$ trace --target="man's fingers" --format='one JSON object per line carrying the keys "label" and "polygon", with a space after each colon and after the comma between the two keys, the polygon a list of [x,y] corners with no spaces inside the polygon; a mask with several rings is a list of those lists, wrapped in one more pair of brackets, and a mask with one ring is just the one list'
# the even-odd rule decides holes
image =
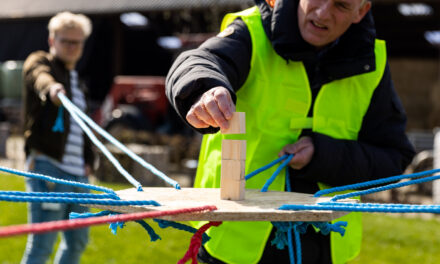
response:
{"label": "man's fingers", "polygon": [[228,119],[232,118],[232,113],[236,110],[228,90],[223,87],[215,87],[204,93],[201,97],[191,108],[186,117],[187,121],[193,126],[197,128],[205,128],[210,126],[215,127],[219,127],[222,129],[227,129],[229,125]]}
{"label": "man's fingers", "polygon": [[294,154],[294,156],[290,162],[289,163],[290,166],[295,169],[300,169],[309,164],[313,156],[314,152],[314,147],[312,139],[309,137],[301,137],[296,143],[287,145],[280,151],[279,156],[281,156],[287,154]]}
{"label": "man's fingers", "polygon": [[221,89],[223,90],[216,90],[214,93],[214,97],[216,101],[220,111],[221,111],[223,115],[226,120],[230,120],[232,117],[233,112],[235,112],[235,106],[229,93],[226,89]]}
{"label": "man's fingers", "polygon": [[208,111],[204,105],[202,104],[204,103],[197,103],[192,109],[194,114],[196,118],[209,126],[218,127],[217,123],[214,120],[210,115]]}
{"label": "man's fingers", "polygon": [[196,128],[205,128],[209,127],[209,124],[207,124],[203,121],[199,119],[198,118],[193,111],[190,110],[187,115],[186,118],[189,124]]}

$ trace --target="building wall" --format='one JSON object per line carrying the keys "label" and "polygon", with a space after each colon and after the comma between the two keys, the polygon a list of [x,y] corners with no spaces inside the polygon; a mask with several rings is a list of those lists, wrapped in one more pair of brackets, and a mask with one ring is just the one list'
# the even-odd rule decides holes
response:
{"label": "building wall", "polygon": [[391,58],[389,62],[395,87],[400,97],[407,114],[408,120],[407,131],[421,130],[430,130],[435,126],[440,126],[440,106],[439,63],[437,58],[428,59],[412,58]]}

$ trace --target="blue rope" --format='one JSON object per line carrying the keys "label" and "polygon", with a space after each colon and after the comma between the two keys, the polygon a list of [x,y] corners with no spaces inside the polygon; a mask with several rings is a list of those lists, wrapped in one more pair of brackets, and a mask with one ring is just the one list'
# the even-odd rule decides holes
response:
{"label": "blue rope", "polygon": [[[159,219],[153,219],[154,221],[158,223],[159,227],[163,229],[168,227],[172,227],[176,229],[192,233],[196,233],[198,230],[190,226],[183,224],[177,222]],[[205,233],[203,233],[202,238],[202,244],[204,244],[210,240],[210,237]]]}
{"label": "blue rope", "polygon": [[[340,221],[333,224],[326,222],[271,222],[276,227],[275,238],[271,242],[272,245],[276,245],[277,249],[283,249],[287,244],[289,247],[289,253],[290,263],[293,264],[295,263],[295,253],[296,251],[296,256],[297,264],[302,263],[301,242],[300,238],[300,234],[305,234],[309,225],[312,225],[319,229],[320,232],[324,235],[328,235],[331,231],[340,233],[343,237],[346,229],[342,228],[347,226],[347,222],[343,221]],[[292,231],[295,239],[295,252],[294,252],[293,248]]]}
{"label": "blue rope", "polygon": [[285,173],[286,177],[285,175],[286,180],[285,178],[286,190],[288,192],[292,192],[292,188],[290,182],[290,178],[289,167],[286,166],[286,171]]}
{"label": "blue rope", "polygon": [[85,213],[81,213],[71,212],[69,215],[69,219],[80,219],[93,217],[106,216],[111,214],[115,212],[105,210],[97,213],[91,213],[89,212]]}
{"label": "blue rope", "polygon": [[263,171],[268,169],[276,164],[280,162],[288,157],[288,155],[286,154],[279,158],[264,166],[252,172],[245,176],[245,180],[247,180],[258,174]]}
{"label": "blue rope", "polygon": [[34,197],[55,197],[76,198],[84,198],[105,199],[109,199],[120,200],[120,199],[117,195],[111,194],[101,194],[83,193],[79,193],[51,192],[31,192],[9,191],[0,191],[0,195],[9,195],[16,196],[29,197],[27,196]]}
{"label": "blue rope", "polygon": [[[293,248],[293,246],[292,231],[290,230],[287,231],[288,243],[288,248],[290,264],[294,264],[295,262],[295,254]],[[300,244],[300,241],[299,242]],[[297,243],[298,245],[298,242]]]}
{"label": "blue rope", "polygon": [[360,212],[364,212],[399,213],[440,213],[440,205],[413,205],[391,204],[393,205],[373,204],[369,205],[363,204],[356,204],[336,202],[321,203],[316,205],[290,205],[286,204],[279,207],[280,210],[293,210],[297,211],[302,210],[317,210],[321,211],[330,210],[337,211]]}
{"label": "blue rope", "polygon": [[44,175],[35,173],[19,171],[14,169],[7,168],[0,166],[0,171],[6,172],[8,173],[26,177],[31,178],[48,181],[50,182],[68,185],[76,187],[83,188],[91,190],[100,191],[116,195],[116,193],[111,189],[104,187],[97,186],[89,184],[82,183],[70,181],[59,179]]}
{"label": "blue rope", "polygon": [[[77,213],[71,212],[69,215],[69,219],[87,218],[92,217],[96,217],[110,215],[108,216],[115,215],[120,214],[120,213],[109,211],[100,211],[102,212],[94,213]],[[142,220],[135,220],[135,222],[141,225],[148,233],[150,237],[150,241],[154,242],[155,241],[162,238],[160,238],[160,237],[149,224]],[[115,235],[117,234],[117,229],[118,227],[122,229],[125,225],[125,223],[123,222],[117,222],[115,223],[111,223],[109,227],[110,228],[112,233]]]}
{"label": "blue rope", "polygon": [[297,227],[299,225],[294,223],[293,228],[294,235],[295,239],[296,248],[297,260],[297,264],[301,264],[302,262],[301,242],[300,239],[300,232],[298,232]]}
{"label": "blue rope", "polygon": [[61,105],[58,109],[58,114],[56,119],[55,122],[54,126],[52,127],[52,131],[54,132],[58,132],[63,133],[64,131],[63,108]]}
{"label": "blue rope", "polygon": [[337,195],[332,198],[331,201],[334,201],[347,198],[369,194],[373,193],[387,190],[395,188],[399,188],[405,186],[427,182],[435,180],[440,179],[440,176],[429,176],[431,177],[427,177],[419,179],[412,180],[404,182],[391,184],[384,186],[382,186],[361,191],[353,192],[347,194]]}
{"label": "blue rope", "polygon": [[147,205],[160,206],[160,204],[153,200],[146,201],[140,200],[132,200],[128,201],[118,200],[104,200],[98,199],[76,198],[49,197],[25,197],[10,195],[0,195],[0,200],[4,201],[15,202],[22,202],[49,203],[53,203],[76,204],[86,204],[109,205],[119,206],[140,205]]}
{"label": "blue rope", "polygon": [[159,239],[161,240],[161,237],[156,233],[152,227],[143,220],[135,220],[135,222],[141,225],[148,233],[150,237],[150,241],[154,242],[155,241]]}
{"label": "blue rope", "polygon": [[[113,235],[117,235],[117,230],[119,226],[120,229],[124,228],[125,224],[125,222],[113,222],[109,224],[109,228],[111,231]],[[111,213],[110,216],[112,215]]]}
{"label": "blue rope", "polygon": [[129,156],[151,172],[162,179],[166,182],[172,186],[177,189],[181,189],[179,183],[170,178],[140,157],[129,149],[100,127],[92,120],[73,104],[63,94],[59,94],[60,100],[65,104],[66,108],[72,115],[77,115],[83,120],[93,129],[104,137],[111,143],[123,151]]}
{"label": "blue rope", "polygon": [[324,195],[333,193],[338,192],[350,190],[357,189],[365,188],[366,187],[378,185],[382,185],[386,183],[398,181],[403,179],[412,178],[418,178],[424,176],[429,175],[440,172],[440,169],[433,169],[435,170],[430,170],[411,174],[403,175],[399,175],[381,179],[354,184],[337,187],[327,189],[319,191],[314,194],[314,197],[319,197]]}
{"label": "blue rope", "polygon": [[71,116],[78,124],[91,140],[104,154],[111,162],[116,168],[130,183],[136,187],[138,191],[142,191],[142,185],[131,176],[121,165],[116,159],[100,141],[96,137],[93,133],[81,119],[76,113],[75,111],[71,109],[74,105],[70,102],[64,94],[58,92],[58,97],[69,112],[70,112]]}
{"label": "blue rope", "polygon": [[267,180],[262,189],[261,192],[267,192],[267,191],[269,187],[273,182],[281,171],[282,169],[286,167],[291,160],[293,158],[294,154],[289,154],[287,158],[276,170],[268,180]]}

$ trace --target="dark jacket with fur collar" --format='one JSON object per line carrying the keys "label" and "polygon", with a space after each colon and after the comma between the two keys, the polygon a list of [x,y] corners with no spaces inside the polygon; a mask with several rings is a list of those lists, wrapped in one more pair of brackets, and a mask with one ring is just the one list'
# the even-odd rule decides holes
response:
{"label": "dark jacket with fur collar", "polygon": [[[292,173],[292,190],[300,192],[317,192],[316,182],[318,181],[337,186],[376,179],[402,173],[413,157],[414,151],[405,134],[406,117],[402,106],[393,86],[388,65],[387,66],[383,78],[374,93],[368,110],[364,118],[358,141],[337,140],[325,135],[308,131],[303,131],[312,137],[315,147],[315,152],[311,163],[301,170],[297,170]],[[264,29],[276,52],[286,60],[303,61],[311,84],[312,93],[315,97],[324,83],[374,70],[375,62],[374,46],[375,36],[374,22],[370,11],[359,24],[352,25],[347,32],[327,48],[318,52],[301,38],[297,23],[297,13],[298,1],[286,0],[277,0],[274,8],[269,7],[264,0],[255,0],[261,14]],[[249,72],[252,47],[248,29],[242,20],[237,19],[229,26],[234,28],[233,34],[225,37],[213,37],[196,49],[181,54],[174,63],[167,76],[166,87],[169,100],[183,119],[191,106],[202,93],[215,86],[223,86],[229,89],[235,101],[235,93],[245,81]],[[198,130],[203,133],[217,132],[214,128]]]}

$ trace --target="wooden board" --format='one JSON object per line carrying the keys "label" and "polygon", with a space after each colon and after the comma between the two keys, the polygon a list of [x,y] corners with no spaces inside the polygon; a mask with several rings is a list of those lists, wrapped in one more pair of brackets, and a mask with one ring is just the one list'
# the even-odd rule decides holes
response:
{"label": "wooden board", "polygon": [[[263,193],[258,190],[254,190],[246,189],[246,199],[240,201],[220,200],[220,189],[186,188],[179,190],[163,187],[151,187],[149,188],[144,188],[144,192],[137,192],[134,188],[118,191],[117,194],[124,200],[154,200],[161,204],[161,206],[122,206],[88,205],[92,207],[124,213],[129,213],[145,211],[156,211],[187,208],[210,205],[215,205],[219,210],[209,212],[174,215],[161,217],[163,219],[177,221],[187,221],[191,220],[200,221],[204,220],[209,221],[329,221],[341,217],[349,212],[331,211],[299,211],[277,210],[277,208],[284,204],[313,204],[328,200],[332,197],[325,197],[315,198],[310,194],[268,191]],[[346,202],[356,202],[356,200],[347,199]]]}

